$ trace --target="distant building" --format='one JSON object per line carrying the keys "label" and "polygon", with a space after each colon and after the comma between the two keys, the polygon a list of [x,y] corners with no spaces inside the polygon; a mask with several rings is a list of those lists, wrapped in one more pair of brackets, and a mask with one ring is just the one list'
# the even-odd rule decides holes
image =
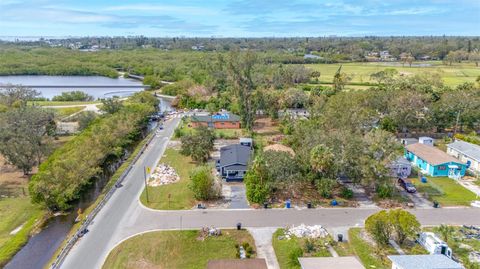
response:
{"label": "distant building", "polygon": [[447,176],[454,179],[458,179],[465,175],[466,165],[457,159],[434,147],[419,143],[407,145],[405,148],[404,157],[414,165],[420,168],[423,173],[435,177],[440,177]]}
{"label": "distant building", "polygon": [[411,163],[406,159],[403,157],[399,157],[399,158],[392,162],[390,165],[391,174],[393,177],[406,178],[410,176],[412,167]]}
{"label": "distant building", "polygon": [[304,59],[318,60],[323,59],[322,57],[317,55],[311,54],[305,54],[304,57]]}
{"label": "distant building", "polygon": [[388,256],[392,263],[392,269],[465,269],[462,265],[443,255],[392,255]]}
{"label": "distant building", "polygon": [[251,148],[253,148],[253,139],[251,138],[240,138],[239,141],[240,141],[240,145],[247,146]]}
{"label": "distant building", "polygon": [[302,257],[298,258],[300,265],[301,269],[360,269],[365,269],[365,268],[356,257],[350,256],[344,257]]}
{"label": "distant building", "polygon": [[234,144],[220,148],[220,158],[221,159],[217,160],[216,167],[221,177],[228,181],[242,181],[247,171],[251,156],[253,155],[253,152],[251,146],[238,144]]}
{"label": "distant building", "polygon": [[204,126],[211,128],[220,129],[237,129],[241,128],[240,117],[234,114],[228,113],[217,113],[212,115],[198,116],[191,116],[191,122],[193,127]]}
{"label": "distant building", "polygon": [[401,144],[405,146],[413,144],[418,143],[418,139],[414,138],[401,138],[400,140]]}
{"label": "distant building", "polygon": [[434,144],[434,139],[430,137],[419,137],[418,142],[419,140],[419,143],[430,146],[433,146]]}
{"label": "distant building", "polygon": [[448,154],[458,159],[466,164],[467,168],[476,173],[480,173],[480,146],[470,143],[459,140],[452,143],[447,145],[447,154]]}

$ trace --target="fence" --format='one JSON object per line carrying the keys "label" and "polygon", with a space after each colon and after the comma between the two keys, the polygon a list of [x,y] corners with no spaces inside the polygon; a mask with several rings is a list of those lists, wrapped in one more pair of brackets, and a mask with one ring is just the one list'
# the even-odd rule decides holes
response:
{"label": "fence", "polygon": [[105,196],[103,198],[86,218],[83,223],[75,233],[68,241],[61,251],[52,264],[50,268],[55,269],[60,268],[61,265],[69,252],[76,243],[78,239],[84,235],[87,228],[91,223],[95,217],[98,213],[108,201],[117,189],[117,185],[123,182],[123,181],[141,156],[149,143],[154,139],[155,135],[151,135],[138,153],[134,158],[128,167],[121,175]]}

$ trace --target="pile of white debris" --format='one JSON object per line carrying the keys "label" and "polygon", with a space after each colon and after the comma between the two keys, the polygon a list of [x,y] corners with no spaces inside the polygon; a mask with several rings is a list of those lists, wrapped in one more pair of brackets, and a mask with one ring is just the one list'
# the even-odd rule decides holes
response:
{"label": "pile of white debris", "polygon": [[168,184],[173,183],[179,180],[179,177],[175,170],[171,167],[165,164],[159,164],[155,169],[151,175],[148,181],[148,185],[154,187]]}
{"label": "pile of white debris", "polygon": [[328,236],[328,233],[326,229],[320,225],[307,226],[303,224],[300,225],[295,227],[295,226],[286,229],[285,233],[285,237],[288,239],[292,237],[293,236],[300,238],[311,238],[315,239],[320,238],[324,238]]}

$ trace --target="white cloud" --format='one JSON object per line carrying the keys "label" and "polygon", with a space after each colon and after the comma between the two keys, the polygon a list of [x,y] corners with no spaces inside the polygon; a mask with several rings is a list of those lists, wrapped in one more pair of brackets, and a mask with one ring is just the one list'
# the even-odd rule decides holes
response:
{"label": "white cloud", "polygon": [[111,6],[104,8],[105,11],[132,11],[153,12],[157,12],[176,13],[183,14],[200,15],[215,14],[212,10],[206,8],[194,6],[169,5],[149,4],[140,3],[138,4],[121,5]]}

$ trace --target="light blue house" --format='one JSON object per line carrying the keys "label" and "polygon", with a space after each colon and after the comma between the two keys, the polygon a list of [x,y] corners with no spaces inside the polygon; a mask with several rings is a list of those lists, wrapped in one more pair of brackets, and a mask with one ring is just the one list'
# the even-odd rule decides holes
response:
{"label": "light blue house", "polygon": [[435,177],[449,177],[455,179],[459,179],[465,175],[466,165],[457,159],[438,149],[433,146],[431,146],[419,143],[415,143],[405,147],[405,158],[411,162],[414,165],[421,169],[422,173]]}

